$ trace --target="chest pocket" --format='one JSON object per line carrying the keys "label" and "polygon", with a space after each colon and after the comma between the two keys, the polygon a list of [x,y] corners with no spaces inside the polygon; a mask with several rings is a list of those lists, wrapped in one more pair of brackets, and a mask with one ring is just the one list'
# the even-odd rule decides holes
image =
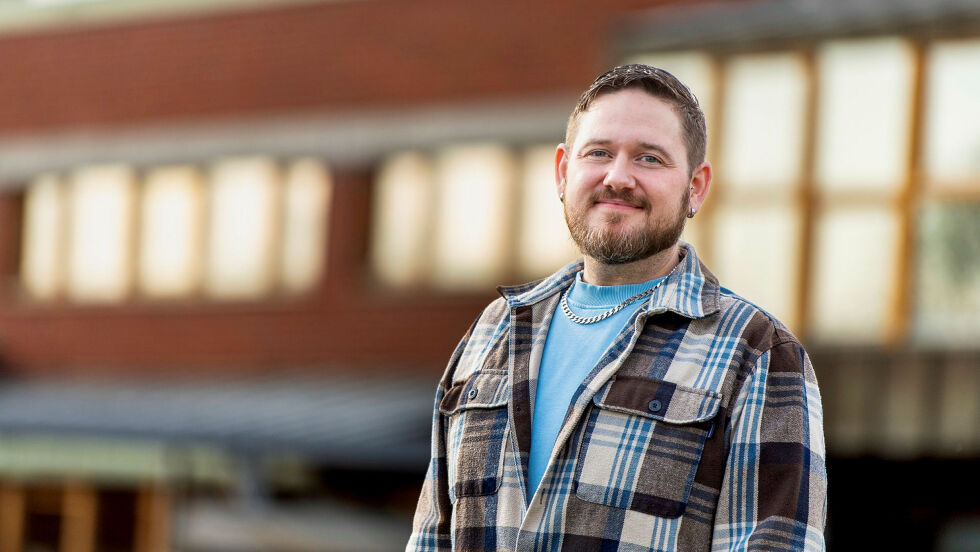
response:
{"label": "chest pocket", "polygon": [[720,395],[659,380],[639,377],[619,377],[594,397],[578,459],[574,483],[576,495],[583,500],[668,518],[677,518],[684,512],[702,451],[720,404]]}
{"label": "chest pocket", "polygon": [[498,492],[502,479],[504,453],[508,432],[508,405],[510,393],[506,371],[486,370],[476,373],[466,380],[454,384],[447,392],[440,404],[440,412],[447,417],[447,429],[446,448],[450,499],[453,503],[460,497],[489,495]]}

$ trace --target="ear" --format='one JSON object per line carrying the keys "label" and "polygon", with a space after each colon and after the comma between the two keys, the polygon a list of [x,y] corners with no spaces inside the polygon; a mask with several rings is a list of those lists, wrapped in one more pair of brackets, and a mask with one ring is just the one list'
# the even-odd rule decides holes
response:
{"label": "ear", "polygon": [[693,171],[690,184],[693,189],[690,191],[691,195],[691,200],[690,205],[696,211],[700,211],[710,188],[712,173],[711,165],[707,162],[704,162]]}
{"label": "ear", "polygon": [[555,157],[555,183],[558,196],[561,197],[563,193],[564,195],[569,152],[564,143],[557,145]]}

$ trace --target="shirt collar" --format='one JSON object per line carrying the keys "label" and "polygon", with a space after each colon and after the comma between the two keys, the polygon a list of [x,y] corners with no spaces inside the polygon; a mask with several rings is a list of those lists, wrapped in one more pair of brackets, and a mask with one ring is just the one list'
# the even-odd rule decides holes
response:
{"label": "shirt collar", "polygon": [[[717,279],[698,258],[692,245],[681,242],[681,260],[647,301],[644,309],[650,313],[669,311],[675,312],[688,318],[701,318],[719,311],[720,288]],[[568,288],[574,281],[576,276],[584,267],[583,261],[580,259],[567,265],[545,279],[522,285],[497,287],[498,291],[512,308],[536,303]]]}

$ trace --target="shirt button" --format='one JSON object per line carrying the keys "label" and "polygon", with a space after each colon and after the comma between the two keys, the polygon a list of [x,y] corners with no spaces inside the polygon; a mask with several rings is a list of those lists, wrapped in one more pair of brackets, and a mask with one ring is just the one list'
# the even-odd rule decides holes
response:
{"label": "shirt button", "polygon": [[474,388],[468,391],[467,395],[468,399],[473,399],[477,396],[478,392],[477,389]]}
{"label": "shirt button", "polygon": [[662,406],[661,402],[658,400],[654,399],[649,402],[648,406],[650,411],[653,412],[657,412],[661,410]]}

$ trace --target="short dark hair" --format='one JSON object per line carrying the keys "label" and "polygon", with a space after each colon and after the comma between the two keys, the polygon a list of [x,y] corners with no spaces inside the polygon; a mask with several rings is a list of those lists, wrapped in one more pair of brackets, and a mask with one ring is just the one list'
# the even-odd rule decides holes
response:
{"label": "short dark hair", "polygon": [[690,173],[705,160],[707,135],[705,118],[695,95],[673,75],[663,69],[643,64],[630,64],[617,67],[599,76],[581,96],[570,116],[566,127],[565,144],[568,149],[572,147],[581,114],[588,110],[596,99],[602,95],[626,89],[640,89],[671,104],[680,118],[682,125]]}

